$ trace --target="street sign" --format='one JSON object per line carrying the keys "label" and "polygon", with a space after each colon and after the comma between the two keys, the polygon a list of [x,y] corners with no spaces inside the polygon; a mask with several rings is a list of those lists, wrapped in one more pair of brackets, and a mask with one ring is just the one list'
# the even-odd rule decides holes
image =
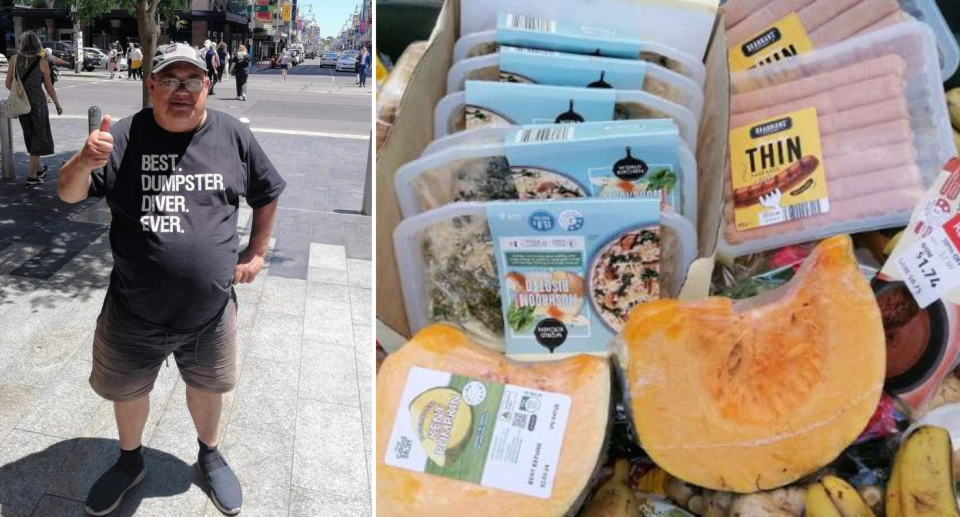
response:
{"label": "street sign", "polygon": [[288,3],[284,3],[282,7],[282,19],[285,23],[291,21],[292,5]]}

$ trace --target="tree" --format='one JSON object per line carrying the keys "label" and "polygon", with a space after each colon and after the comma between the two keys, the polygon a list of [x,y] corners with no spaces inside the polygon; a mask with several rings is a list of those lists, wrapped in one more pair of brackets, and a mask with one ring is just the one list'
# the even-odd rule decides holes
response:
{"label": "tree", "polygon": [[[78,20],[90,22],[99,18],[105,13],[113,9],[125,9],[135,15],[137,22],[140,41],[140,47],[144,57],[142,64],[144,77],[149,77],[152,71],[152,58],[157,47],[158,22],[161,17],[175,24],[179,23],[174,11],[181,11],[186,8],[187,0],[77,0],[77,10],[75,14]],[[142,104],[144,108],[153,106],[147,90],[146,80],[142,84]]]}

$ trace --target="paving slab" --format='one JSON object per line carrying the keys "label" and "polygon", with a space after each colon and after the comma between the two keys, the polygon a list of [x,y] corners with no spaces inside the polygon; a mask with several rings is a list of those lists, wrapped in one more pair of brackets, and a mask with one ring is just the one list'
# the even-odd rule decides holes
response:
{"label": "paving slab", "polygon": [[231,426],[235,425],[289,435],[294,435],[296,424],[298,375],[290,371],[290,365],[254,358],[246,357],[242,370],[230,422]]}
{"label": "paving slab", "polygon": [[350,498],[326,492],[319,492],[295,486],[290,492],[290,517],[364,517],[372,514],[370,501],[365,498]]}
{"label": "paving slab", "polygon": [[250,357],[281,363],[290,363],[295,365],[299,364],[303,331],[303,316],[292,315],[281,312],[276,312],[264,308],[258,309],[253,329],[249,339],[249,352]]}
{"label": "paving slab", "polygon": [[40,397],[33,405],[32,410],[18,423],[17,428],[66,439],[80,437],[89,421],[103,400],[89,385],[89,378],[91,371],[91,362],[76,359],[68,362],[57,375],[52,385],[45,389]]}
{"label": "paving slab", "polygon": [[351,311],[353,324],[364,326],[373,324],[373,313],[372,290],[364,288],[350,288]]}
{"label": "paving slab", "polygon": [[347,259],[347,266],[350,286],[370,289],[372,286],[372,262],[368,260]]}
{"label": "paving slab", "polygon": [[297,440],[294,455],[292,484],[296,486],[356,499],[368,497],[369,492],[366,470],[360,409],[356,408],[300,398],[297,413]]}
{"label": "paving slab", "polygon": [[45,494],[31,516],[36,517],[83,517],[88,515],[85,510],[85,504],[82,502],[47,494]]}
{"label": "paving slab", "polygon": [[[42,391],[40,388],[31,387],[14,384],[0,384],[0,444],[7,435],[23,418],[30,410],[33,404],[38,398]],[[5,353],[1,349],[0,354]]]}
{"label": "paving slab", "polygon": [[57,438],[15,429],[8,434],[0,444],[0,488],[0,507],[3,517],[29,517],[42,498],[45,491],[76,444],[75,440],[64,441]]}
{"label": "paving slab", "polygon": [[346,253],[344,246],[339,246],[326,244],[310,243],[309,247],[310,267],[339,270],[347,270]]}
{"label": "paving slab", "polygon": [[300,367],[299,397],[360,408],[358,392],[356,358],[354,351],[351,347],[325,343],[310,340],[304,342],[302,359]]}

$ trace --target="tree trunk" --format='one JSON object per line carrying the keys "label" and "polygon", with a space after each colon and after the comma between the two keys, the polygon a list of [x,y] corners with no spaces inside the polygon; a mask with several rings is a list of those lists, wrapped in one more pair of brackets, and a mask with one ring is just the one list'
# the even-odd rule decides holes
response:
{"label": "tree trunk", "polygon": [[156,11],[158,0],[153,1],[149,0],[138,0],[136,4],[136,15],[140,40],[140,45],[143,56],[141,63],[144,79],[142,82],[142,104],[143,108],[152,107],[152,102],[147,87],[146,80],[150,75],[152,71],[152,59],[157,47],[157,35],[158,29],[156,21]]}

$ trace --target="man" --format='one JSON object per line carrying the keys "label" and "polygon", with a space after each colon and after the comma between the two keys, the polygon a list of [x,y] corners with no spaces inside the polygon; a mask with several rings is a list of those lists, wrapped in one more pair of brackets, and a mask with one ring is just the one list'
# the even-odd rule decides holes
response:
{"label": "man", "polygon": [[[199,446],[198,468],[211,487],[210,497],[222,513],[237,514],[242,502],[240,483],[217,447],[222,393],[232,390],[236,382],[236,297],[231,284],[252,282],[263,265],[279,197],[286,185],[249,130],[233,117],[205,108],[207,86],[206,65],[192,47],[181,43],[162,46],[153,58],[153,73],[145,82],[154,105],[111,127],[110,116],[105,116],[98,131],[91,133],[81,150],[63,166],[56,189],[63,200],[74,204],[91,195],[105,196],[113,217],[109,235],[115,264],[94,338],[90,384],[103,398],[113,401],[120,441],[120,458],[91,488],[85,506],[90,515],[105,515],[117,508],[125,492],[137,484],[146,473],[140,439],[149,413],[149,395],[159,371],[171,352],[186,386],[187,404],[197,430]],[[237,219],[240,195],[254,210],[250,246],[238,253]]]}

